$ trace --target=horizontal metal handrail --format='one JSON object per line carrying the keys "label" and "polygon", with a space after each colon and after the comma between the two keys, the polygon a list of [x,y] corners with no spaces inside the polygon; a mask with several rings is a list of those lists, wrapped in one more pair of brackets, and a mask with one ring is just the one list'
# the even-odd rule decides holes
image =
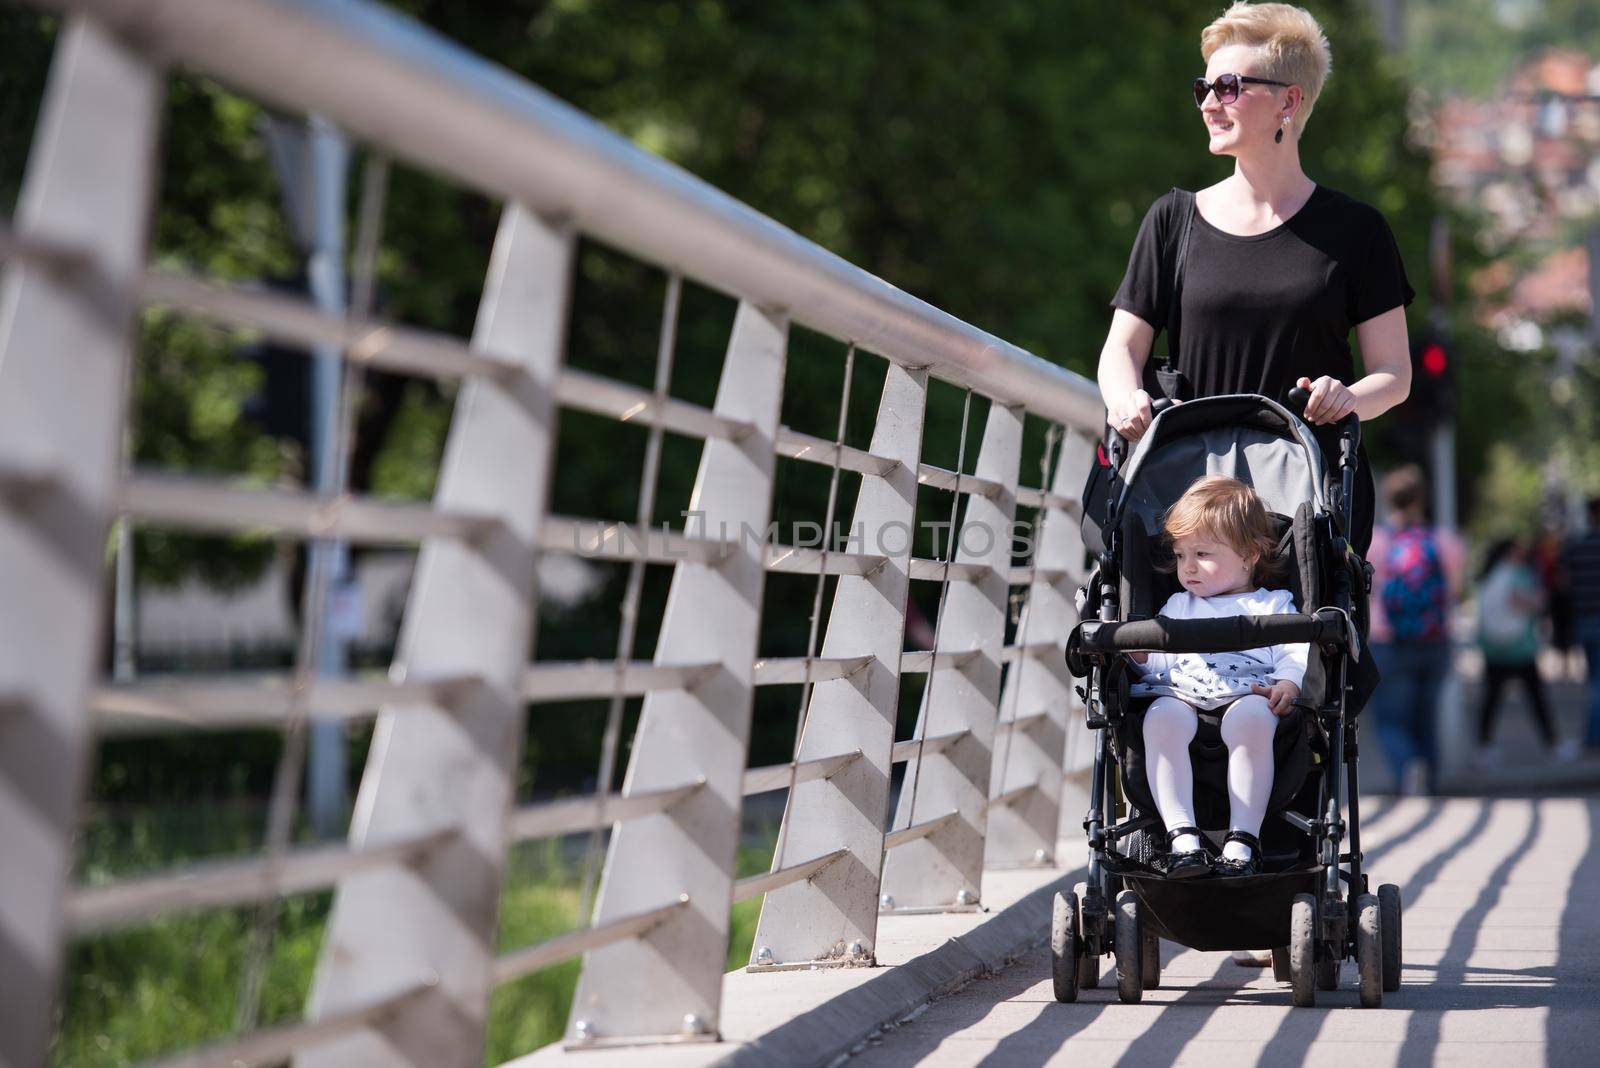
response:
{"label": "horizontal metal handrail", "polygon": [[1002,720],[996,724],[996,735],[1008,732],[1024,732],[1050,720],[1050,713],[1041,711],[1007,720]]}
{"label": "horizontal metal handrail", "polygon": [[120,486],[118,510],[139,522],[201,530],[226,531],[276,530],[308,537],[336,539],[371,545],[413,546],[430,537],[480,539],[505,528],[498,517],[440,511],[430,504],[386,501],[352,495],[331,498],[311,492],[277,487],[250,487],[215,479],[135,473]]}
{"label": "horizontal metal handrail", "polygon": [[[543,521],[538,544],[546,552],[572,553],[588,559],[674,564],[686,561],[713,564],[739,551],[738,531],[728,538],[703,537],[663,528],[640,529],[636,523],[554,516]],[[884,566],[888,558],[880,554],[772,544],[765,549],[765,567],[770,571],[782,573],[844,575],[869,575]],[[943,578],[946,565],[940,561],[913,558],[909,562],[911,577],[937,582]],[[951,580],[971,579],[991,572],[985,565],[949,564]]]}
{"label": "horizontal metal handrail", "polygon": [[606,825],[635,819],[667,810],[702,789],[705,784],[703,780],[660,789],[634,791],[626,794],[586,795],[522,806],[513,812],[508,825],[508,837],[515,842],[591,830],[598,821]]}
{"label": "horizontal metal handrail", "polygon": [[552,516],[542,522],[538,545],[542,551],[576,554],[585,558],[620,561],[642,560],[649,563],[672,564],[683,562],[713,563],[737,552],[739,547],[737,541],[691,535],[679,531],[651,528],[641,531],[637,524],[618,521]]}
{"label": "horizontal metal handrail", "polygon": [[911,580],[941,582],[947,580],[954,582],[968,582],[977,581],[993,573],[993,569],[987,565],[974,563],[948,562],[936,559],[913,557],[908,562],[908,572]]}
{"label": "horizontal metal handrail", "polygon": [[927,821],[889,832],[884,838],[884,850],[890,850],[928,836],[948,824],[959,816],[959,812],[951,811]]}
{"label": "horizontal metal handrail", "polygon": [[927,463],[921,463],[919,467],[918,484],[948,491],[956,491],[993,498],[1005,493],[1005,486],[999,482],[969,474],[963,474]]}
{"label": "horizontal metal handrail", "polygon": [[734,885],[732,899],[735,903],[755,897],[794,883],[809,879],[825,868],[848,854],[848,849],[841,849],[770,872],[741,879]]}
{"label": "horizontal metal handrail", "polygon": [[785,789],[794,784],[829,778],[860,758],[863,753],[858,749],[847,753],[826,757],[747,769],[743,782],[743,794],[750,795],[780,789]]}
{"label": "horizontal metal handrail", "polygon": [[1008,790],[989,799],[987,804],[990,809],[1011,806],[1039,789],[1039,784],[1034,782]]}
{"label": "horizontal metal handrail", "polygon": [[391,371],[440,379],[480,376],[507,383],[526,375],[522,367],[500,357],[471,349],[467,343],[451,335],[377,319],[358,324],[320,310],[304,298],[228,284],[166,269],[153,269],[145,273],[140,295],[146,303],[170,306],[185,312],[258,329],[272,338],[300,346],[309,359],[312,346],[330,346],[344,351],[351,359]]}
{"label": "horizontal metal handrail", "polygon": [[1002,648],[1000,658],[1001,663],[1011,663],[1028,658],[1043,658],[1062,652],[1065,646],[1065,637],[1059,642],[1031,642],[1024,645],[1009,645]]}
{"label": "horizontal metal handrail", "polygon": [[738,440],[752,432],[752,424],[720,415],[709,409],[676,398],[666,397],[658,403],[650,391],[601,376],[567,367],[558,372],[556,395],[557,402],[567,407],[614,418],[621,422],[643,426],[658,425],[666,430],[686,436]]}
{"label": "horizontal metal handrail", "polygon": [[868,451],[836,443],[782,426],[776,435],[775,452],[780,456],[830,466],[835,463],[835,453],[839,468],[867,475],[886,476],[900,465],[898,461],[876,455]]}
{"label": "horizontal metal handrail", "polygon": [[403,863],[430,850],[452,835],[454,831],[437,831],[369,848],[318,846],[291,850],[281,856],[255,856],[247,859],[203,862],[163,873],[80,888],[68,898],[65,908],[69,929],[80,934],[124,924],[170,911],[246,904],[275,897],[295,895],[325,889],[347,875],[369,869]]}
{"label": "horizontal metal handrail", "polygon": [[468,187],[563,218],[580,231],[762,307],[784,308],[792,320],[997,399],[1076,428],[1100,430],[1104,412],[1094,383],[934,308],[825,250],[704,182],[635,146],[570,106],[406,18],[372,3],[316,4],[262,0],[196,5],[190,0],[49,0],[53,6],[88,12],[162,57],[181,61],[286,109],[321,114],[357,138],[380,144],[398,157],[451,176]]}
{"label": "horizontal metal handrail", "polygon": [[1029,566],[1008,569],[1007,574],[1008,585],[1015,586],[1027,585],[1037,582],[1057,584],[1065,580],[1077,578],[1070,569],[1061,567],[1050,567],[1044,568]]}
{"label": "horizontal metal handrail", "polygon": [[784,573],[815,574],[821,572],[828,575],[869,575],[884,567],[888,558],[880,554],[830,550],[825,553],[820,549],[778,545],[772,545],[765,566],[770,571]]}
{"label": "horizontal metal handrail", "polygon": [[539,943],[507,952],[496,959],[493,966],[493,981],[497,984],[511,981],[573,956],[629,938],[642,936],[690,904],[689,894],[680,894],[677,900],[665,905],[559,935]]}
{"label": "horizontal metal handrail", "polygon": [[1078,516],[1081,512],[1081,503],[1074,499],[1034,487],[1021,487],[1015,492],[1018,505],[1033,507],[1048,507],[1061,510],[1072,516]]}
{"label": "horizontal metal handrail", "polygon": [[945,650],[936,652],[928,650],[915,650],[903,652],[901,660],[900,669],[902,674],[920,674],[935,670],[958,669],[963,667],[974,660],[982,654],[982,650]]}
{"label": "horizontal metal handrail", "polygon": [[[303,299],[201,279],[168,270],[149,271],[140,294],[149,303],[169,305],[191,313],[258,328],[276,339],[299,344],[307,357],[314,355],[311,346],[335,346],[351,359],[395,372],[438,378],[483,377],[513,386],[527,374],[519,364],[476,350],[455,336],[377,319],[358,324],[322,311]],[[558,404],[638,425],[656,425],[687,436],[736,440],[750,432],[751,424],[721,416],[703,407],[670,397],[657,404],[650,391],[566,366],[556,374],[555,395]]]}
{"label": "horizontal metal handrail", "polygon": [[[596,658],[580,661],[553,661],[532,663],[525,672],[520,696],[527,701],[544,703],[621,695],[634,697],[657,690],[693,689],[720,666],[716,664],[658,664],[648,661],[632,661],[624,664],[619,681],[615,661]],[[829,681],[850,676],[873,661],[871,656],[848,657],[764,658],[753,663],[753,683],[762,686]]]}
{"label": "horizontal metal handrail", "polygon": [[18,233],[8,216],[0,226],[0,262],[16,260],[63,275],[94,270],[96,266],[93,253],[79,243],[69,244],[31,234]]}
{"label": "horizontal metal handrail", "polygon": [[[263,675],[166,678],[102,685],[91,694],[89,705],[99,716],[101,732],[108,735],[146,734],[166,730],[233,730],[279,725],[295,714],[308,713],[319,719],[364,719],[384,708],[413,706],[450,707],[466,689],[482,680],[465,677],[419,681],[319,678],[300,688],[289,673]],[[658,690],[692,689],[719,666],[714,664],[663,665],[641,660],[624,665],[619,685],[614,661],[597,659],[574,662],[543,662],[531,664],[524,674],[520,698],[535,703],[639,695]],[[847,677],[872,662],[871,656],[802,658],[767,658],[753,663],[753,681],[759,686],[823,682]]]}
{"label": "horizontal metal handrail", "polygon": [[346,1035],[385,1019],[403,1015],[432,990],[435,984],[419,983],[365,1006],[329,1014],[313,1020],[303,1020],[262,1029],[175,1055],[141,1063],[137,1068],[239,1068],[273,1064],[288,1060],[296,1051],[324,1041]]}
{"label": "horizontal metal handrail", "polygon": [[874,658],[871,654],[851,657],[812,657],[764,658],[754,664],[754,680],[757,685],[779,685],[809,682],[816,683],[849,677],[873,662]]}
{"label": "horizontal metal handrail", "polygon": [[897,763],[906,762],[916,758],[918,754],[931,755],[940,752],[969,735],[970,731],[962,730],[945,734],[930,736],[920,740],[915,738],[894,743],[890,762]]}
{"label": "horizontal metal handrail", "polygon": [[373,715],[382,707],[417,705],[447,707],[479,679],[462,678],[409,682],[401,681],[318,678],[298,689],[291,675],[277,674],[264,676],[195,677],[109,684],[91,694],[90,707],[101,716],[101,732],[109,734],[147,733],[164,730],[227,730],[279,725],[298,713],[312,713],[319,719],[355,719]]}
{"label": "horizontal metal handrail", "polygon": [[636,696],[655,690],[691,689],[719,667],[712,663],[686,664],[658,664],[648,661],[632,661],[624,664],[619,681],[615,660],[593,659],[574,662],[535,662],[524,671],[521,696],[530,702],[551,702],[622,695]]}

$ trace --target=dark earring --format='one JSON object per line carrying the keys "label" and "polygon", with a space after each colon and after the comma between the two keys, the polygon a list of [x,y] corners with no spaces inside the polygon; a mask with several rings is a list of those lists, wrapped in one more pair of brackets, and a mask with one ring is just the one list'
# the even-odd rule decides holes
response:
{"label": "dark earring", "polygon": [[1281,127],[1276,131],[1274,139],[1275,143],[1281,143],[1283,139],[1283,130]]}

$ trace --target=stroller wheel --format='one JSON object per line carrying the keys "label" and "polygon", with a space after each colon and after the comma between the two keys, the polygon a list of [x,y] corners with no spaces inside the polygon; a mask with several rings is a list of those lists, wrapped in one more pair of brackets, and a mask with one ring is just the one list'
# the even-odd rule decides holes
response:
{"label": "stroller wheel", "polygon": [[1082,904],[1087,897],[1087,882],[1078,882],[1074,888],[1074,895],[1079,903],[1079,954],[1077,960],[1077,978],[1076,985],[1079,990],[1096,989],[1099,985],[1101,966],[1100,956],[1091,949],[1100,942],[1088,938],[1088,924],[1092,921],[1082,913]]}
{"label": "stroller wheel", "polygon": [[1383,962],[1383,991],[1394,992],[1400,990],[1402,959],[1402,904],[1400,888],[1394,884],[1381,884],[1378,890]]}
{"label": "stroller wheel", "polygon": [[1078,936],[1078,898],[1075,893],[1057,893],[1053,900],[1051,936],[1052,974],[1054,998],[1061,1003],[1076,1001],[1078,990],[1079,943]]}
{"label": "stroller wheel", "polygon": [[1379,899],[1373,894],[1365,894],[1356,899],[1357,917],[1355,939],[1359,981],[1360,1001],[1363,1007],[1380,1007],[1382,1002],[1383,958],[1382,936]]}
{"label": "stroller wheel", "polygon": [[1285,946],[1272,949],[1272,964],[1274,979],[1278,982],[1291,982],[1289,948]]}
{"label": "stroller wheel", "polygon": [[1139,905],[1137,896],[1132,890],[1123,890],[1116,896],[1115,909],[1114,949],[1119,999],[1125,1003],[1138,1003],[1142,997],[1142,965],[1143,949],[1139,918]]}
{"label": "stroller wheel", "polygon": [[1144,989],[1159,989],[1161,981],[1160,938],[1155,934],[1147,932],[1141,936],[1141,984]]}
{"label": "stroller wheel", "polygon": [[1299,894],[1292,901],[1290,922],[1290,941],[1288,949],[1292,1002],[1295,1007],[1311,1007],[1315,1005],[1315,938],[1316,932],[1315,913],[1316,903],[1311,894]]}

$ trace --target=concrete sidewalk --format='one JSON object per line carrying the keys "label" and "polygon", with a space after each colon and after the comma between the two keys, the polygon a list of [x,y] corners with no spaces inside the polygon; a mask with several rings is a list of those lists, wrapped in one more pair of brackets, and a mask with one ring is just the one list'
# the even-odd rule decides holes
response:
{"label": "concrete sidewalk", "polygon": [[[569,1065],[573,1068],[621,1068],[646,1063],[664,1068],[699,1068],[710,1065],[826,1065],[843,1056],[877,1032],[973,980],[1004,968],[1047,938],[1053,892],[1083,877],[1080,869],[1037,868],[983,873],[984,912],[883,916],[878,923],[877,967],[751,973],[741,969],[727,974],[723,981],[722,1041],[646,1047],[593,1048],[565,1051],[558,1043],[508,1063],[516,1068]],[[1061,844],[1056,853],[1070,864],[1084,860],[1083,838]]]}
{"label": "concrete sidewalk", "polygon": [[1400,884],[1405,900],[1403,986],[1378,1009],[1359,1009],[1349,963],[1340,991],[1319,994],[1316,1009],[1292,1009],[1288,989],[1260,970],[1239,968],[1223,953],[1200,953],[1166,944],[1163,984],[1136,1006],[1117,1003],[1114,980],[1081,994],[1077,1004],[1057,1004],[1050,994],[1048,953],[1038,949],[992,979],[977,981],[867,1045],[848,1065],[1013,1066],[1216,1065],[1234,1068],[1288,1064],[1387,1065],[1588,1066],[1600,1060],[1600,801],[1579,798],[1497,799],[1407,799],[1379,808],[1365,821],[1366,851],[1373,880]]}

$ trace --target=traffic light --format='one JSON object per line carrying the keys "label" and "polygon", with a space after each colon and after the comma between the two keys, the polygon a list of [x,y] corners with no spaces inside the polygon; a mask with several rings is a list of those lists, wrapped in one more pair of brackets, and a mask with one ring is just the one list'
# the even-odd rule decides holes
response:
{"label": "traffic light", "polygon": [[1454,415],[1456,399],[1454,371],[1454,355],[1446,338],[1440,333],[1427,333],[1416,338],[1412,347],[1412,384],[1406,407],[1408,416],[1432,426]]}

